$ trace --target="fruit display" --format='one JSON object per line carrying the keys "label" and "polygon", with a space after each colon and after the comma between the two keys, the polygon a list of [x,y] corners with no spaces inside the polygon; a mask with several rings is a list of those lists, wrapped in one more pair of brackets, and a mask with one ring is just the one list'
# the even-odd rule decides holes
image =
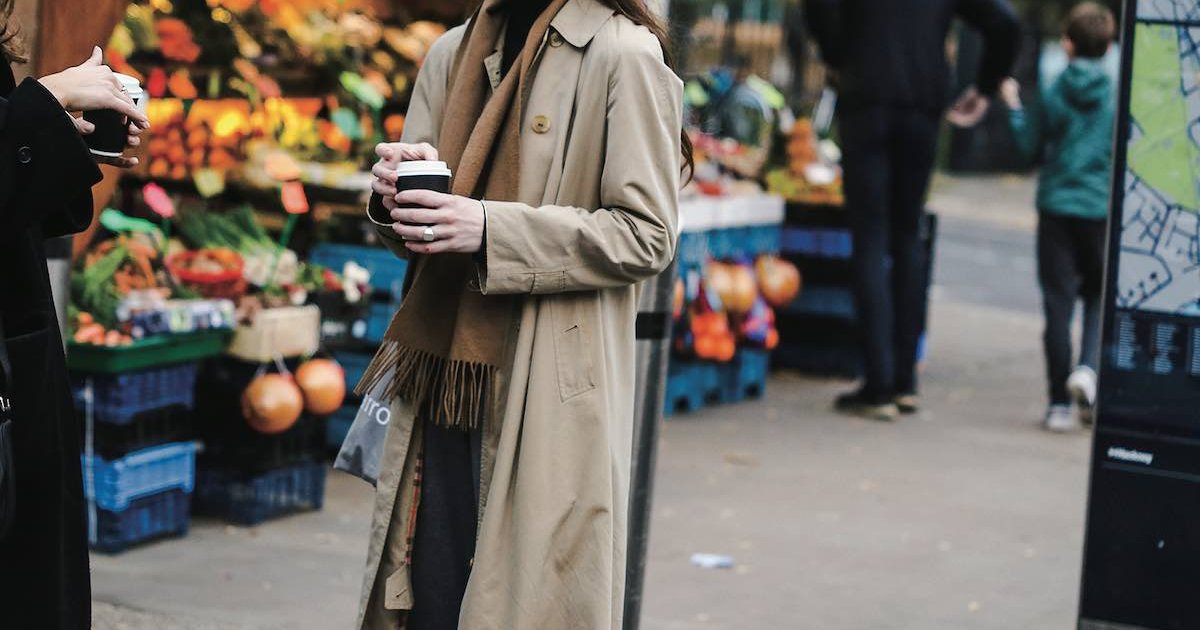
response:
{"label": "fruit display", "polygon": [[104,325],[96,321],[90,313],[78,311],[70,316],[70,324],[74,332],[71,338],[74,343],[111,346],[120,346],[133,344],[133,336],[116,329],[106,329]]}
{"label": "fruit display", "polygon": [[224,173],[242,164],[244,141],[260,137],[304,160],[361,164],[380,140],[397,140],[403,132],[405,109],[417,70],[434,41],[446,31],[444,25],[420,20],[402,25],[384,24],[374,17],[366,3],[343,0],[309,0],[267,3],[133,0],[127,7],[124,20],[117,26],[106,49],[106,61],[117,70],[142,80],[150,97],[151,129],[143,175],[185,181],[198,169],[210,168]]}
{"label": "fruit display", "polygon": [[148,105],[147,115],[150,119],[153,131],[148,137],[145,151],[146,157],[142,174],[157,179],[184,180],[200,169],[212,169],[223,172],[236,168],[244,158],[243,144],[250,132],[249,106],[246,102],[234,100],[196,102],[186,109],[182,100],[152,100]]}
{"label": "fruit display", "polygon": [[787,263],[772,256],[763,256],[753,265],[746,261],[730,262],[710,260],[702,270],[688,270],[675,286],[673,315],[675,323],[674,349],[677,356],[721,363],[732,361],[739,345],[768,350],[774,349],[779,343],[774,307],[785,307],[799,293],[799,275],[790,275]]}
{"label": "fruit display", "polygon": [[765,178],[768,190],[791,201],[812,204],[840,206],[844,203],[841,168],[837,164],[840,158],[837,148],[829,140],[821,141],[809,119],[799,119],[793,125],[787,146],[787,166],[767,171]]}
{"label": "fruit display", "polygon": [[115,328],[118,322],[117,313],[122,300],[132,292],[140,290],[159,290],[170,293],[169,284],[156,243],[146,234],[119,235],[100,241],[79,261],[71,281],[71,299],[76,308],[106,328]]}

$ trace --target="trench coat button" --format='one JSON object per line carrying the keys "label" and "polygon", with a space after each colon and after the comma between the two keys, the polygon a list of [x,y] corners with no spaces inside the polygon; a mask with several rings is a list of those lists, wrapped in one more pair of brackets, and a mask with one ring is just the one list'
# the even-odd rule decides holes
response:
{"label": "trench coat button", "polygon": [[17,159],[20,164],[29,164],[32,160],[32,149],[28,146],[21,146],[17,152]]}
{"label": "trench coat button", "polygon": [[549,38],[549,42],[550,46],[555,48],[563,46],[564,41],[561,35],[555,31],[551,31]]}
{"label": "trench coat button", "polygon": [[549,117],[542,115],[538,115],[533,118],[532,125],[532,129],[535,133],[544,134],[550,130],[551,126]]}

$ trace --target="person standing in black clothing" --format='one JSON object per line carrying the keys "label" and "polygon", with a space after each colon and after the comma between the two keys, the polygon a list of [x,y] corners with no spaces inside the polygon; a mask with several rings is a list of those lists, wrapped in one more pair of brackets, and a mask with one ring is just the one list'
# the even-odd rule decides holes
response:
{"label": "person standing in black clothing", "polygon": [[[82,231],[93,219],[91,187],[103,177],[82,136],[94,131],[93,125],[67,112],[108,109],[127,115],[132,123],[128,143],[135,146],[148,122],[101,59],[98,47],[85,63],[58,73],[16,84],[9,63],[22,60],[7,23],[13,0],[0,0],[0,50],[5,62],[0,70],[0,343],[9,358],[7,376],[0,378],[0,392],[12,400],[13,478],[15,482],[15,520],[10,531],[0,541],[0,629],[89,629],[91,605],[84,494],[80,458],[79,430],[68,384],[62,343],[47,271],[46,239]],[[136,158],[104,158],[105,162],[124,167],[136,165]]]}
{"label": "person standing in black clothing", "polygon": [[1002,79],[1007,75],[1017,53],[1019,24],[1010,6],[1003,0],[807,0],[808,19],[825,61],[836,74],[840,90],[839,131],[842,143],[846,207],[854,244],[853,270],[865,348],[865,378],[861,388],[838,398],[836,408],[845,413],[883,420],[918,411],[916,357],[922,327],[926,264],[919,233],[923,205],[934,163],[939,122],[948,105],[950,71],[944,44],[955,16],[983,33],[985,44],[977,87],[969,88],[951,108],[946,118],[958,126],[974,126],[984,117]]}

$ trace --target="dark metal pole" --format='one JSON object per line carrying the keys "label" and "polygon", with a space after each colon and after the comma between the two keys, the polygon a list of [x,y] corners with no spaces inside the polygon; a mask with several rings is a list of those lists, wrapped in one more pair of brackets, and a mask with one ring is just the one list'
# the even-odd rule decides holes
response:
{"label": "dark metal pole", "polygon": [[673,263],[666,271],[646,284],[641,297],[637,325],[637,359],[635,401],[635,416],[628,529],[626,583],[623,628],[627,630],[639,628],[650,523],[651,503],[659,430],[662,423],[670,344],[672,300],[678,263]]}

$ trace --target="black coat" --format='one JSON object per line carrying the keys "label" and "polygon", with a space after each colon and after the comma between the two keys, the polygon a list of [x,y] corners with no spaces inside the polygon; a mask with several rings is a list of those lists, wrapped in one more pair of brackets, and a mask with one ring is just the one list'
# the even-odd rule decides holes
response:
{"label": "black coat", "polygon": [[953,20],[956,16],[981,32],[985,41],[985,51],[980,63],[977,86],[981,93],[990,97],[1010,70],[1019,46],[1020,24],[1007,0],[807,0],[808,21],[819,44],[823,60],[838,72],[840,99],[846,107],[878,105],[920,109],[940,115],[952,96],[949,91],[950,74],[945,43]]}
{"label": "black coat", "polygon": [[69,117],[53,96],[36,81],[29,78],[17,87],[6,62],[0,72],[0,204],[0,314],[12,368],[10,390],[16,422],[14,427],[15,475],[17,489],[15,526],[0,547],[0,628],[17,630],[90,628],[90,582],[87,549],[85,503],[81,476],[79,425],[73,411],[61,339],[52,299],[46,263],[44,239],[83,230],[92,217],[91,186],[101,179],[100,172]]}

